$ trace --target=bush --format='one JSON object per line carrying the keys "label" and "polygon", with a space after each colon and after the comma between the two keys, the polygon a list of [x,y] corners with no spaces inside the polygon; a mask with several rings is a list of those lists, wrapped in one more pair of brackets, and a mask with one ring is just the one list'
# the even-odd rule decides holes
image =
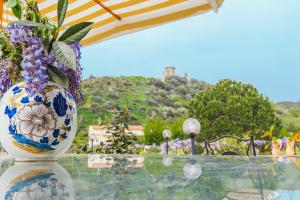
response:
{"label": "bush", "polygon": [[189,137],[183,132],[183,128],[182,128],[184,121],[188,118],[186,117],[181,117],[176,119],[175,119],[171,121],[168,127],[171,130],[172,134],[172,139],[178,139],[176,138],[183,140],[183,139],[187,139]]}
{"label": "bush", "polygon": [[148,118],[145,124],[144,131],[145,140],[145,144],[149,145],[156,144],[161,144],[164,140],[162,136],[162,133],[165,128],[166,128],[166,124],[164,120],[161,118],[158,117]]}

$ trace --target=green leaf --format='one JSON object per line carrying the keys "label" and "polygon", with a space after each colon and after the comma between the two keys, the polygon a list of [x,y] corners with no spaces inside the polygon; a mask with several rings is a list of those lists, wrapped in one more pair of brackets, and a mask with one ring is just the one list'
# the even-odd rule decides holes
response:
{"label": "green leaf", "polygon": [[[43,38],[42,44],[45,50],[47,50],[49,49],[50,42],[49,38],[45,38],[44,40]],[[47,52],[49,51],[45,51]]]}
{"label": "green leaf", "polygon": [[58,21],[58,27],[62,27],[60,26],[62,25],[65,18],[65,17],[67,10],[68,4],[68,0],[59,0],[58,3],[57,13]]}
{"label": "green leaf", "polygon": [[21,20],[22,16],[22,11],[21,6],[16,6],[11,9],[14,14],[17,18]]}
{"label": "green leaf", "polygon": [[68,78],[62,71],[55,67],[50,65],[48,65],[47,72],[50,81],[57,83],[63,86],[68,86],[69,84],[69,80]]}
{"label": "green leaf", "polygon": [[54,55],[58,60],[60,63],[75,70],[77,66],[75,53],[74,53],[73,49],[71,49],[68,45],[64,43],[59,41],[55,41],[53,44],[53,48],[52,48]]}
{"label": "green leaf", "polygon": [[12,6],[12,11],[16,17],[20,20],[21,20],[22,14],[22,9],[19,3],[15,6],[13,8]]}
{"label": "green leaf", "polygon": [[8,0],[6,4],[7,7],[11,8],[16,6],[17,4],[17,0]]}
{"label": "green leaf", "polygon": [[59,41],[62,41],[66,43],[67,44],[72,44],[76,42],[78,42],[87,35],[87,34],[90,30],[92,26],[93,22],[83,22],[78,24],[77,24],[69,28],[63,33],[59,39]]}
{"label": "green leaf", "polygon": [[11,23],[10,24],[10,25],[15,24],[23,26],[37,27],[44,28],[49,28],[47,29],[51,28],[41,23],[39,23],[23,20],[17,20],[19,21],[15,21]]}
{"label": "green leaf", "polygon": [[261,137],[263,138],[271,136],[270,137],[272,136],[272,132],[271,131],[268,131],[264,132],[264,133]]}

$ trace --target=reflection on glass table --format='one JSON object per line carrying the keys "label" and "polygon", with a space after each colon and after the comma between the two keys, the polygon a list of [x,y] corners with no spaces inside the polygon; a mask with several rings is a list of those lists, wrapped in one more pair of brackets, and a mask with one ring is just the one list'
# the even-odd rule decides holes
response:
{"label": "reflection on glass table", "polygon": [[48,199],[52,199],[71,200],[75,198],[74,191],[73,183],[71,178],[67,171],[62,167],[58,164],[49,162],[45,163],[37,163],[17,163],[9,168],[2,174],[0,182],[0,199],[11,200],[29,200]]}
{"label": "reflection on glass table", "polygon": [[66,199],[90,200],[107,199],[143,199],[147,200],[158,199],[176,199],[241,200],[245,199],[276,200],[300,200],[300,157],[274,159],[270,157],[256,157],[258,158],[239,156],[211,156],[207,157],[197,156],[165,156],[153,155],[149,156],[129,155],[106,156],[102,155],[66,155],[59,158],[58,163],[15,163],[9,159],[0,159],[1,166],[0,171],[0,199],[24,200],[51,199],[55,200]]}

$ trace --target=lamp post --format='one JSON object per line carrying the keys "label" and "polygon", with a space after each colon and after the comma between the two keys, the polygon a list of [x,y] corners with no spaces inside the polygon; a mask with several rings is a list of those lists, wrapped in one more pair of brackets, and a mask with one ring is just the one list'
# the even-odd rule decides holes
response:
{"label": "lamp post", "polygon": [[88,135],[90,136],[91,144],[91,149],[93,155],[94,152],[94,140],[96,139],[96,135],[92,133],[93,134]]}
{"label": "lamp post", "polygon": [[190,118],[186,120],[183,125],[183,130],[186,135],[190,136],[191,140],[192,148],[192,154],[195,155],[196,155],[195,140],[195,136],[199,134],[201,129],[201,125],[200,125],[199,121],[193,118]]}
{"label": "lamp post", "polygon": [[166,141],[166,151],[167,155],[168,153],[169,147],[168,149],[169,146],[168,141],[171,137],[171,133],[172,134],[170,130],[167,129],[163,131],[163,137]]}

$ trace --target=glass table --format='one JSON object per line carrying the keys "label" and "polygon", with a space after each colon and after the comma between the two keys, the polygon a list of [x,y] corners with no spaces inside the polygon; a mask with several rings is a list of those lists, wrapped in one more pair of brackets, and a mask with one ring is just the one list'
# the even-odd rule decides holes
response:
{"label": "glass table", "polygon": [[63,200],[76,199],[80,200],[117,199],[139,200],[170,199],[240,200],[254,200],[258,199],[279,200],[300,200],[300,157],[282,158],[262,157],[226,156],[170,156],[150,155],[146,156],[130,155],[107,156],[106,155],[66,155],[59,157],[57,162],[48,162],[44,163],[34,162],[29,163],[21,162],[16,163],[11,159],[0,158],[0,199],[11,200],[36,200],[40,199],[47,200]]}

